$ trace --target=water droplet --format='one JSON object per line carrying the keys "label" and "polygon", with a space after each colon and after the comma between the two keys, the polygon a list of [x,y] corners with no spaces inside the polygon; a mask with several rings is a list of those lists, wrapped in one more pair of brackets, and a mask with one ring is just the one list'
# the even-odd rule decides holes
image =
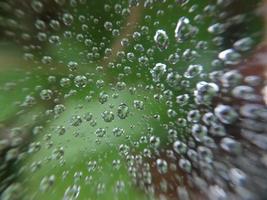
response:
{"label": "water droplet", "polygon": [[158,48],[162,51],[168,48],[169,43],[169,39],[167,34],[164,30],[160,29],[158,30],[157,30],[154,36],[154,40]]}

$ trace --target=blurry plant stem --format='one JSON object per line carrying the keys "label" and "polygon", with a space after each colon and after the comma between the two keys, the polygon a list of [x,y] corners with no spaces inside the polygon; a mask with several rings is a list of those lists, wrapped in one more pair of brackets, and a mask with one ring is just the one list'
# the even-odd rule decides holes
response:
{"label": "blurry plant stem", "polygon": [[110,56],[105,59],[104,58],[99,62],[103,65],[107,65],[109,62],[113,62],[115,61],[117,56],[116,54],[120,51],[124,50],[124,48],[121,44],[121,40],[124,38],[128,38],[129,40],[129,42],[132,38],[131,36],[134,32],[141,19],[143,8],[141,2],[139,6],[131,7],[130,12],[130,14],[125,22],[125,23],[122,29],[123,31],[121,35],[115,39],[111,47],[112,48],[112,52]]}

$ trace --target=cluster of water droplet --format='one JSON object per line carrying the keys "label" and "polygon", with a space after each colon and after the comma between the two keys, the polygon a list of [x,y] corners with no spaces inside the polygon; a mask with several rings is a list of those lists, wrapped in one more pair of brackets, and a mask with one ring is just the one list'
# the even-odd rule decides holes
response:
{"label": "cluster of water droplet", "polygon": [[[52,196],[56,193],[61,195],[61,199],[67,200],[83,198],[87,190],[94,191],[91,199],[98,199],[112,188],[112,195],[121,195],[128,187],[139,186],[150,196],[165,199],[215,199],[260,199],[266,188],[266,175],[262,174],[267,166],[267,145],[266,128],[267,112],[261,92],[264,82],[263,77],[257,73],[249,74],[246,66],[242,67],[244,57],[254,46],[259,33],[252,35],[240,34],[226,49],[224,45],[227,30],[234,26],[241,26],[249,22],[251,17],[244,13],[233,16],[226,12],[219,13],[233,1],[217,1],[213,3],[201,3],[191,0],[135,0],[112,2],[107,0],[101,5],[94,1],[84,0],[59,0],[49,1],[33,0],[15,8],[14,18],[6,19],[5,35],[22,45],[24,64],[31,67],[24,79],[5,84],[3,90],[8,90],[33,77],[46,80],[32,88],[22,88],[26,94],[23,100],[16,102],[20,124],[16,126],[12,124],[0,141],[0,147],[3,177],[0,184],[1,198],[5,200],[21,199],[23,195],[30,199],[46,199],[42,195],[51,191]],[[10,13],[15,0],[0,5]],[[21,27],[20,23],[24,23],[30,16],[33,24]],[[19,166],[17,172],[8,173],[9,166]],[[124,169],[131,178],[122,180]],[[27,111],[33,116],[25,122]],[[111,184],[104,176],[115,180]],[[34,184],[38,178],[38,189]],[[28,179],[24,176],[34,176]],[[61,193],[63,183],[64,192]],[[80,164],[75,167],[75,162]]]}

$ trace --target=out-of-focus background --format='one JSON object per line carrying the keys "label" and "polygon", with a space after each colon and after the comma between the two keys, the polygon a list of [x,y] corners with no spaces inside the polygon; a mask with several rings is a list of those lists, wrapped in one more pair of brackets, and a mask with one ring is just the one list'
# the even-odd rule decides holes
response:
{"label": "out-of-focus background", "polygon": [[[0,181],[1,199],[7,200],[24,199],[153,199],[199,199],[236,199],[243,199],[242,193],[251,195],[264,193],[264,183],[261,188],[251,188],[252,183],[259,181],[265,182],[252,172],[239,170],[234,162],[234,158],[252,160],[237,148],[243,147],[254,155],[264,155],[265,146],[258,143],[261,138],[252,138],[256,146],[250,146],[245,139],[234,133],[241,131],[240,125],[244,117],[239,111],[240,107],[248,102],[265,114],[265,107],[257,107],[263,104],[261,98],[252,95],[251,89],[236,88],[234,95],[250,95],[247,99],[235,100],[236,96],[228,96],[231,86],[245,85],[237,73],[229,73],[250,56],[263,37],[263,24],[259,1],[244,2],[239,0],[213,1],[183,0],[99,0],[8,0],[0,2]],[[199,151],[199,146],[203,147],[204,161],[200,159],[196,165],[191,157],[183,154],[189,149]],[[219,109],[214,122],[222,126],[205,125],[205,120],[200,122],[205,113],[213,112],[215,107]],[[255,87],[256,93],[264,82],[258,72],[253,73],[251,88]],[[257,124],[256,132],[266,132],[264,124]],[[206,175],[207,169],[217,171],[219,176]],[[254,167],[260,173],[265,169],[262,163]],[[233,107],[221,110],[220,104],[226,104]],[[226,78],[230,86],[225,86],[220,77]],[[229,151],[230,155],[225,154],[216,148]],[[249,177],[248,184],[243,184],[245,177]],[[260,120],[264,122],[266,118],[262,114]],[[222,173],[230,173],[230,178]]]}

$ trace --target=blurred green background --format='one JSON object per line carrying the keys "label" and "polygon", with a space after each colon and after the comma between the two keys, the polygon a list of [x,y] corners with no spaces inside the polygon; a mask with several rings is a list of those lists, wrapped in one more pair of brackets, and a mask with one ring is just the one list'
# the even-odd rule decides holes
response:
{"label": "blurred green background", "polygon": [[[160,100],[155,100],[154,95],[162,92],[162,85],[152,82],[150,71],[157,62],[168,64],[168,70],[183,74],[186,70],[189,62],[198,63],[204,66],[204,73],[220,69],[223,65],[211,65],[219,51],[230,47],[231,41],[248,36],[252,38],[256,43],[260,41],[261,33],[259,29],[261,22],[252,11],[258,3],[241,3],[237,0],[234,6],[216,6],[215,1],[205,1],[191,0],[182,7],[177,1],[155,1],[149,6],[149,1],[138,1],[138,6],[130,6],[129,2],[121,0],[113,1],[109,0],[97,1],[83,0],[59,1],[17,1],[13,0],[0,2],[1,16],[0,20],[1,30],[0,53],[0,84],[1,158],[2,164],[1,181],[1,192],[14,183],[20,183],[17,195],[9,197],[5,192],[4,199],[62,199],[67,188],[76,185],[81,187],[78,199],[145,199],[150,198],[132,180],[128,172],[128,166],[118,150],[121,144],[127,145],[137,154],[149,145],[140,141],[141,136],[145,136],[147,140],[153,135],[160,138],[160,148],[164,149],[170,145],[167,139],[167,131],[164,125],[174,124],[177,117],[185,117],[188,110],[196,107],[193,102],[181,108],[175,106],[175,97],[180,94],[191,94],[199,78],[191,79],[189,87],[170,87],[165,80],[161,80],[167,89],[172,90],[173,96],[170,100],[174,104],[173,109],[177,114],[174,118],[168,115],[167,96]],[[224,23],[226,19],[244,12],[247,20],[219,34],[223,41],[221,45],[215,45],[214,35],[207,33],[208,27],[216,22]],[[197,27],[199,31],[195,37],[183,43],[176,43],[174,36],[174,30],[178,19],[183,16],[189,18],[191,24]],[[158,29],[165,30],[169,38],[169,47],[161,52],[155,44],[153,37]],[[76,127],[71,126],[71,118],[75,115],[84,116],[89,111],[95,121],[82,119],[82,124]],[[125,120],[117,117],[117,109],[122,102],[129,107],[129,115]],[[85,75],[88,81],[86,87],[78,88],[72,83],[76,75]],[[115,118],[110,124],[102,120],[101,113],[107,110],[115,113]],[[55,182],[42,192],[40,186],[45,177],[55,176]],[[58,103],[65,106],[65,111],[57,117],[50,114]],[[53,93],[52,99],[42,100],[39,93],[44,89],[50,89]],[[181,55],[187,49],[196,50],[197,54],[188,60]],[[168,62],[169,55],[177,52],[181,57],[175,65]],[[116,127],[123,128],[125,133],[119,137],[113,136],[112,129]],[[78,62],[78,70],[70,72],[67,66],[70,61]],[[95,133],[97,128],[106,128],[106,135],[98,139]],[[133,105],[134,100],[144,101],[144,110],[138,110]],[[190,130],[186,127],[178,130],[180,138],[187,137]],[[64,14],[69,14],[74,18],[69,26],[64,24]],[[102,91],[108,95],[108,101],[103,104],[98,101]],[[61,78],[70,78],[70,85],[61,86]],[[204,41],[205,49],[196,48],[198,41]],[[38,19],[46,23],[46,28],[38,28]],[[105,29],[105,22],[111,22],[113,31]],[[65,134],[59,135],[57,131],[60,126],[65,127]],[[122,38],[128,38],[128,46],[121,46]],[[57,150],[64,147],[64,156],[60,157]],[[96,163],[92,170],[88,170],[88,163]],[[118,189],[119,180],[124,183],[122,189]],[[120,163],[117,167],[112,163],[118,159]],[[52,20],[58,20],[59,24],[53,24]],[[247,21],[251,26],[243,26]],[[134,55],[129,60],[128,53]],[[149,133],[149,128],[153,128],[153,133]],[[134,37],[135,32],[141,35]],[[40,36],[45,38],[40,42]],[[226,11],[226,18],[222,13]],[[11,141],[18,141],[14,145]],[[158,120],[155,115],[161,116]],[[6,162],[8,156],[12,157]]]}

